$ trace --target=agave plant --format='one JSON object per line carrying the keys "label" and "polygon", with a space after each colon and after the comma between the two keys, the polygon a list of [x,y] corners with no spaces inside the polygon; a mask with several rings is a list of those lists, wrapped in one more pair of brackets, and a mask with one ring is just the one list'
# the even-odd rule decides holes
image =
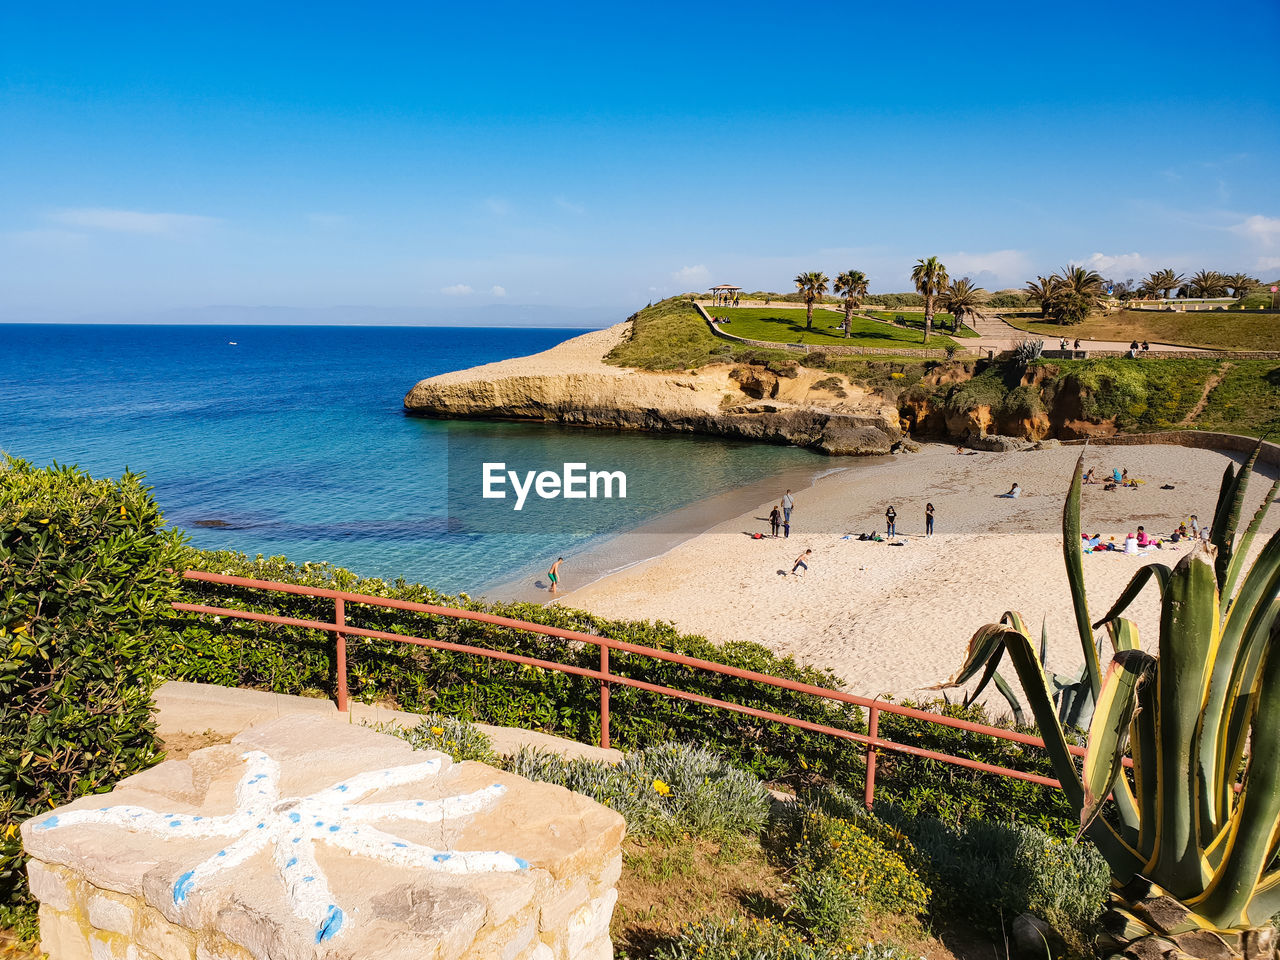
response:
{"label": "agave plant", "polygon": [[[1092,839],[1112,866],[1113,900],[1103,919],[1105,945],[1127,957],[1271,958],[1276,950],[1276,931],[1268,923],[1280,908],[1280,530],[1267,541],[1249,570],[1245,558],[1280,487],[1277,479],[1236,544],[1236,532],[1259,445],[1241,469],[1226,468],[1208,545],[1198,540],[1173,568],[1157,563],[1141,567],[1103,619],[1091,621],[1084,585],[1079,513],[1083,453],[1076,467],[1063,513],[1063,549],[1094,710],[1081,769],[1076,765],[1039,655],[1020,617],[1011,613],[979,630],[970,641],[969,656],[957,677],[994,676],[1002,653],[1008,651],[1064,792],[1079,814],[1082,833]],[[1154,652],[1141,648],[1137,626],[1122,614],[1148,584],[1156,584],[1162,595],[1159,639]],[[1115,653],[1105,671],[1093,631],[1105,627]]]}

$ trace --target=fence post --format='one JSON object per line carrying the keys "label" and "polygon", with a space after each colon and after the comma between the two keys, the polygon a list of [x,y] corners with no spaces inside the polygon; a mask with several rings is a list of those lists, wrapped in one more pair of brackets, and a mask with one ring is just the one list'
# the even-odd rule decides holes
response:
{"label": "fence post", "polygon": [[[866,752],[866,772],[865,805],[868,810],[872,810],[874,794],[876,761],[876,753],[874,745],[869,743]],[[868,710],[868,736],[873,740],[878,738],[878,726],[879,708],[873,704]]]}
{"label": "fence post", "polygon": [[[346,643],[344,634],[340,630],[335,633],[336,644],[337,702],[338,711],[346,713],[348,710],[347,667],[346,658]],[[340,628],[345,626],[345,608],[344,599],[335,597],[335,625]]]}
{"label": "fence post", "polygon": [[[605,749],[610,749],[610,731],[609,708],[610,690],[608,682],[602,678],[600,685],[600,746]],[[607,676],[609,672],[609,649],[606,645],[600,644],[600,671]]]}

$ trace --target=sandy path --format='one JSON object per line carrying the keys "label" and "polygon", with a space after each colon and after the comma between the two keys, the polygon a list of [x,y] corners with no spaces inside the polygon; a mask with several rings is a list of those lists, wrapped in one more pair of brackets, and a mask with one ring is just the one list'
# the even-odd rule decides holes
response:
{"label": "sandy path", "polygon": [[[1061,507],[1079,447],[1012,454],[956,455],[952,447],[932,446],[883,464],[855,466],[797,494],[791,539],[752,540],[749,533],[767,530],[767,504],[680,545],[666,554],[565,595],[564,604],[610,617],[671,620],[681,629],[721,641],[749,639],[805,662],[832,668],[857,693],[923,697],[922,688],[947,678],[961,662],[971,633],[1008,609],[1019,610],[1036,631],[1044,617],[1050,633],[1049,666],[1061,674],[1078,669],[1081,661],[1060,547]],[[1150,533],[1167,534],[1191,513],[1210,519],[1227,456],[1215,452],[1154,445],[1089,449],[1084,462],[1100,471],[1120,466],[1148,482],[1137,490],[1104,491],[1100,485],[1084,487],[1083,527],[1120,541],[1142,523]],[[1140,565],[1155,560],[1173,564],[1184,552],[1168,548],[1145,557],[1103,553],[1084,557],[1093,616],[1101,616]],[[842,539],[845,534],[884,529],[884,510],[891,501],[896,506],[904,547]],[[1129,610],[1147,643],[1156,642],[1159,598],[1153,588]],[[1275,474],[1269,467],[1251,485],[1248,510],[1252,513]],[[814,551],[807,576],[787,576],[796,557],[807,547]],[[926,500],[937,510],[937,536],[926,540],[922,535]],[[998,498],[1016,479],[1026,491],[1020,500]],[[1264,534],[1277,529],[1279,508],[1268,519]]]}

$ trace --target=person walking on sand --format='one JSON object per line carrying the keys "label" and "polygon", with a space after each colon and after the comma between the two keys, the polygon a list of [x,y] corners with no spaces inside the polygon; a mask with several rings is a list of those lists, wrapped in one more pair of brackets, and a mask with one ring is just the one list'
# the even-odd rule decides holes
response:
{"label": "person walking on sand", "polygon": [[783,517],[785,521],[789,522],[794,505],[794,501],[789,488],[785,493],[782,499],[781,504],[783,511]]}
{"label": "person walking on sand", "polygon": [[892,539],[896,534],[896,512],[893,506],[889,505],[886,511],[887,537]]}
{"label": "person walking on sand", "polygon": [[790,524],[789,517],[784,517],[782,523],[784,538],[789,538],[790,532]]}
{"label": "person walking on sand", "polygon": [[548,573],[550,584],[549,592],[553,594],[557,593],[559,578],[559,569],[564,559],[563,557],[559,557],[552,565]]}
{"label": "person walking on sand", "polygon": [[781,514],[779,506],[774,506],[769,515],[769,520],[771,528],[771,533],[772,537],[777,538],[779,533],[781,518]]}
{"label": "person walking on sand", "polygon": [[803,568],[807,573],[808,567],[806,560],[812,553],[811,549],[807,549],[796,559],[791,572],[792,575],[798,575],[796,570]]}
{"label": "person walking on sand", "polygon": [[926,503],[926,536],[930,538],[933,534],[934,528],[934,507],[932,503]]}

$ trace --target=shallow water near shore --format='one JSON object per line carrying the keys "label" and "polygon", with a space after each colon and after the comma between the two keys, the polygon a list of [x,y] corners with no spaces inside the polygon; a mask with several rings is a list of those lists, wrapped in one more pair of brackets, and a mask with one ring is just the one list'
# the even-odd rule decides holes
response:
{"label": "shallow water near shore", "polygon": [[[533,575],[558,555],[585,558],[564,572],[576,585],[663,550],[715,523],[833,466],[831,459],[803,450],[690,436],[666,436],[532,424],[435,421],[405,416],[401,404],[405,392],[423,377],[547,349],[583,330],[397,327],[266,327],[0,324],[6,367],[0,386],[0,451],[38,463],[73,463],[98,476],[118,476],[126,467],[145,474],[168,521],[188,532],[195,546],[334,563],[363,575],[422,582],[443,591],[546,600]],[[629,464],[638,479],[626,500],[593,505],[589,523],[547,524],[534,533],[460,526],[447,481],[449,457],[477,445],[500,449],[508,463],[543,462],[551,455],[593,464]],[[520,589],[498,589],[519,579]]]}

